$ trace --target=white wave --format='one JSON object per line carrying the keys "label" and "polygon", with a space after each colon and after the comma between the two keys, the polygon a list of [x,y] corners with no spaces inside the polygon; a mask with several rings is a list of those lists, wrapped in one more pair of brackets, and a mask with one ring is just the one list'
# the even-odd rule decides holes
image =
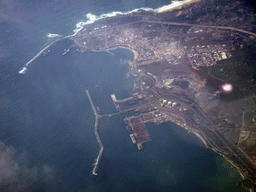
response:
{"label": "white wave", "polygon": [[81,21],[76,24],[76,29],[74,30],[74,34],[70,36],[75,36],[84,26],[94,23],[94,22],[103,18],[110,17],[114,17],[118,15],[127,15],[127,14],[136,12],[139,10],[151,11],[159,13],[167,11],[170,11],[176,8],[178,9],[181,5],[189,4],[194,2],[201,1],[199,0],[184,0],[182,1],[173,1],[171,4],[160,7],[155,9],[149,8],[138,8],[130,11],[124,12],[116,11],[100,15],[101,16],[97,16],[91,13],[86,14],[87,20],[85,21]]}
{"label": "white wave", "polygon": [[116,11],[100,15],[101,16],[97,16],[95,15],[90,13],[86,14],[87,20],[88,21],[82,21],[76,24],[76,29],[74,30],[74,34],[71,36],[74,36],[86,25],[94,23],[94,22],[103,18],[114,17],[118,15],[128,15],[126,14],[137,12],[138,10],[153,11],[155,10],[151,8],[140,8],[138,9],[138,8],[131,11],[124,12]]}
{"label": "white wave", "polygon": [[19,74],[25,74],[26,70],[27,72],[27,67],[23,67],[23,69],[19,71]]}
{"label": "white wave", "polygon": [[49,33],[47,36],[49,38],[53,38],[62,36],[59,34],[53,34]]}

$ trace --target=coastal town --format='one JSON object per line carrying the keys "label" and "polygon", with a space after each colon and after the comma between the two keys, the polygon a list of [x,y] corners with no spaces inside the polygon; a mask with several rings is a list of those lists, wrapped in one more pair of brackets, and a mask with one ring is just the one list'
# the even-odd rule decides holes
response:
{"label": "coastal town", "polygon": [[[205,145],[224,157],[232,163],[251,184],[250,190],[255,189],[256,179],[256,91],[253,76],[245,63],[239,60],[239,51],[246,47],[255,46],[256,35],[251,27],[247,30],[245,26],[237,27],[236,18],[238,13],[249,14],[242,11],[243,7],[238,1],[231,3],[225,7],[216,5],[211,1],[203,1],[190,4],[180,10],[170,12],[158,13],[151,11],[138,10],[137,12],[101,19],[92,24],[84,26],[76,35],[70,37],[81,52],[85,51],[108,52],[120,48],[130,49],[134,54],[134,59],[129,62],[130,73],[135,77],[133,90],[128,98],[119,100],[114,92],[111,96],[112,100],[117,112],[106,116],[117,115],[131,110],[139,112],[141,115],[125,117],[124,121],[132,143],[136,144],[139,150],[143,148],[143,144],[152,140],[146,125],[149,121],[158,124],[170,121],[189,131],[194,133],[202,140]],[[211,10],[217,8],[219,10],[232,10],[232,18],[226,18],[224,13],[219,15],[214,24],[207,22],[207,18],[212,16]],[[101,149],[96,163],[96,167],[104,149],[95,125],[95,133]],[[208,10],[209,15],[203,14],[196,16],[197,9]],[[97,114],[95,107],[93,107],[96,116],[96,122],[102,115]],[[241,18],[248,24],[248,15]],[[92,106],[94,101],[89,96]],[[227,20],[220,20],[223,16]],[[230,21],[230,26],[225,25]]]}

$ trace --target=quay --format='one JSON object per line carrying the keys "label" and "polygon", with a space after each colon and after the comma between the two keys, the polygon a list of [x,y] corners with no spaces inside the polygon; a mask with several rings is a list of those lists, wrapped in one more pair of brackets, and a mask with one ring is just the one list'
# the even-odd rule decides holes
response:
{"label": "quay", "polygon": [[99,120],[101,117],[102,116],[98,114],[92,99],[90,94],[88,90],[86,90],[86,93],[91,105],[93,112],[95,116],[95,123],[94,132],[97,140],[100,147],[100,149],[97,157],[95,161],[94,167],[92,173],[93,175],[97,175],[97,171],[101,157],[103,153],[104,147],[101,140],[99,135],[98,132],[98,124]]}

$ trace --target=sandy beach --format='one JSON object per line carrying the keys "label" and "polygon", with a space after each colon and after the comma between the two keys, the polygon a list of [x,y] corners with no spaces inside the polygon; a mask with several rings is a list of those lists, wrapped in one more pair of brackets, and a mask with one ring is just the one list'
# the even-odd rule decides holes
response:
{"label": "sandy beach", "polygon": [[201,1],[202,0],[185,0],[183,1],[175,1],[169,5],[166,5],[162,7],[156,9],[155,11],[159,13],[161,13],[171,11],[178,9],[182,9],[183,7],[191,4],[194,3]]}
{"label": "sandy beach", "polygon": [[243,179],[247,178],[243,175],[243,174],[239,167],[238,167],[234,164],[233,163],[233,162],[223,155],[218,153],[218,152],[214,150],[215,152],[225,158],[225,160],[232,164],[232,166],[236,168]]}
{"label": "sandy beach", "polygon": [[138,52],[133,49],[129,49],[134,53],[134,59],[135,61],[138,57],[139,56]]}
{"label": "sandy beach", "polygon": [[134,53],[134,60],[136,60],[137,59],[139,55],[137,51],[131,48],[123,46],[119,46],[119,48],[121,48],[128,49]]}
{"label": "sandy beach", "polygon": [[207,143],[203,137],[197,132],[196,131],[192,131],[204,144],[207,148],[208,147]]}

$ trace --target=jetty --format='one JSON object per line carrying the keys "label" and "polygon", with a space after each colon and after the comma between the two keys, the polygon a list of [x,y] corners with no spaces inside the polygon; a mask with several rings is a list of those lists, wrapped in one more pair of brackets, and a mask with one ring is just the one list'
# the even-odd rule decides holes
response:
{"label": "jetty", "polygon": [[99,120],[101,117],[101,115],[99,115],[94,104],[90,94],[88,90],[86,90],[86,93],[91,105],[93,112],[95,116],[95,121],[94,132],[97,140],[100,147],[100,149],[97,157],[95,161],[94,167],[92,173],[93,175],[97,175],[97,171],[101,157],[103,153],[104,147],[99,135],[98,130],[98,124]]}

